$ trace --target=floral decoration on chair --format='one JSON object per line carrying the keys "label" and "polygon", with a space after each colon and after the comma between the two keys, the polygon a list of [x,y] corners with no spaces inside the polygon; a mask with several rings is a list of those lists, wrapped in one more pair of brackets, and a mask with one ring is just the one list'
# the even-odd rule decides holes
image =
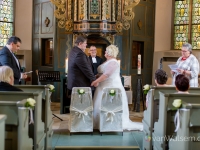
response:
{"label": "floral decoration on chair", "polygon": [[49,88],[50,93],[51,92],[55,92],[55,88],[53,84],[52,86],[50,83]]}
{"label": "floral decoration on chair", "polygon": [[113,88],[111,91],[110,89],[109,95],[111,96],[115,96],[116,92]]}
{"label": "floral decoration on chair", "polygon": [[182,102],[182,100],[180,99],[175,99],[172,104],[174,107],[173,111],[174,110],[178,110],[177,109],[181,108]]}
{"label": "floral decoration on chair", "polygon": [[[24,107],[26,107],[27,108],[27,112],[28,112],[28,109],[30,111],[30,121],[29,124],[33,124],[34,123],[34,120],[33,120],[33,109],[34,109],[36,102],[33,98],[29,98],[26,100],[26,103],[24,104]],[[25,123],[26,123],[26,120]],[[27,114],[28,114],[28,113]]]}
{"label": "floral decoration on chair", "polygon": [[113,89],[111,89],[109,93],[109,95],[111,96],[110,99],[111,104],[112,102],[112,101],[116,93],[117,92]]}
{"label": "floral decoration on chair", "polygon": [[147,84],[143,86],[143,93],[146,95],[150,89],[150,86]]}

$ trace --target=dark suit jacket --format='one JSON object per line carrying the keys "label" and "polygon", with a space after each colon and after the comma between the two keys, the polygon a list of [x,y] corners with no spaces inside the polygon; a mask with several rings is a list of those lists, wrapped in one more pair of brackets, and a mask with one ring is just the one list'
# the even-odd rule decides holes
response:
{"label": "dark suit jacket", "polygon": [[76,47],[73,47],[69,54],[68,61],[68,67],[67,84],[67,88],[70,90],[72,90],[73,87],[90,87],[91,83],[95,80],[95,77],[92,70],[92,65],[87,55],[79,48],[75,46]]}
{"label": "dark suit jacket", "polygon": [[93,66],[93,71],[94,75],[97,75],[98,74],[97,70],[98,66],[102,64],[103,63],[103,59],[98,56],[96,56],[97,63],[93,63],[92,58],[90,55],[89,58],[91,62],[91,63]]}
{"label": "dark suit jacket", "polygon": [[0,82],[0,91],[22,91],[22,90],[16,87],[11,85],[8,83],[4,82]]}
{"label": "dark suit jacket", "polygon": [[0,50],[0,66],[8,66],[12,68],[14,73],[14,84],[19,84],[19,80],[21,77],[21,71],[20,73],[21,68],[20,66],[18,67],[17,63],[13,55],[7,47],[6,46],[4,47]]}

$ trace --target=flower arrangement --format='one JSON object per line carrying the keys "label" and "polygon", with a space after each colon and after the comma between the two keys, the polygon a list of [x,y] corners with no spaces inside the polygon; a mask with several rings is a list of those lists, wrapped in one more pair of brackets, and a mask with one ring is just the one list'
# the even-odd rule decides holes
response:
{"label": "flower arrangement", "polygon": [[109,95],[111,96],[115,96],[116,93],[114,89],[112,89],[111,91],[110,89]]}
{"label": "flower arrangement", "polygon": [[28,98],[25,104],[25,107],[30,107],[31,109],[35,109],[34,108],[36,101],[34,99],[30,98]]}
{"label": "flower arrangement", "polygon": [[84,89],[78,89],[78,94],[80,95],[85,94],[85,93]]}
{"label": "flower arrangement", "polygon": [[50,84],[49,86],[49,90],[50,92],[54,92],[55,91],[55,87],[54,86]]}
{"label": "flower arrangement", "polygon": [[174,106],[174,110],[176,110],[180,108],[182,104],[182,100],[180,99],[175,99],[172,104]]}
{"label": "flower arrangement", "polygon": [[143,93],[146,95],[150,89],[150,86],[147,84],[143,86]]}
{"label": "flower arrangement", "polygon": [[[27,109],[28,107],[27,111],[27,115],[28,115],[28,109],[30,112],[30,120],[29,124],[33,124],[34,123],[33,116],[33,112],[32,108],[33,110],[36,102],[33,98],[28,98],[26,101],[25,105],[24,105]],[[26,122],[26,120],[24,123],[24,127]],[[27,116],[26,117],[27,120]]]}

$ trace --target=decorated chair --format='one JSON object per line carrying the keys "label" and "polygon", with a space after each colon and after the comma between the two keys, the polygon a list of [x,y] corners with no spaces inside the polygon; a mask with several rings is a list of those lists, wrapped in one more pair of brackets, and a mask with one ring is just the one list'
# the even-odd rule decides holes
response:
{"label": "decorated chair", "polygon": [[102,99],[101,103],[100,112],[100,121],[99,129],[102,135],[102,132],[122,132],[122,136],[123,135],[122,120],[123,122],[122,113],[123,113],[122,106],[122,94],[120,89],[118,88],[104,88],[103,91]]}
{"label": "decorated chair", "polygon": [[70,113],[70,120],[69,127],[70,133],[73,132],[93,132],[93,108],[92,97],[91,88],[87,87],[74,87],[72,90],[71,98]]}

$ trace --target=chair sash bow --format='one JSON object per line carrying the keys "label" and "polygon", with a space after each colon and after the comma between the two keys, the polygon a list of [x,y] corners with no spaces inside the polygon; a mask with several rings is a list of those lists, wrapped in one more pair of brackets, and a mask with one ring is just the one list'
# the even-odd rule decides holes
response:
{"label": "chair sash bow", "polygon": [[85,123],[84,115],[85,116],[89,115],[88,114],[88,112],[93,111],[93,107],[91,106],[89,107],[84,110],[80,110],[74,107],[71,107],[70,109],[71,111],[75,111],[75,113],[78,117],[79,118],[83,118],[83,122]]}
{"label": "chair sash bow", "polygon": [[121,105],[120,107],[118,107],[113,110],[108,110],[104,107],[99,108],[100,110],[105,112],[106,118],[107,118],[106,121],[109,121],[110,119],[111,123],[112,123],[114,119],[115,113],[121,111],[122,109]]}

